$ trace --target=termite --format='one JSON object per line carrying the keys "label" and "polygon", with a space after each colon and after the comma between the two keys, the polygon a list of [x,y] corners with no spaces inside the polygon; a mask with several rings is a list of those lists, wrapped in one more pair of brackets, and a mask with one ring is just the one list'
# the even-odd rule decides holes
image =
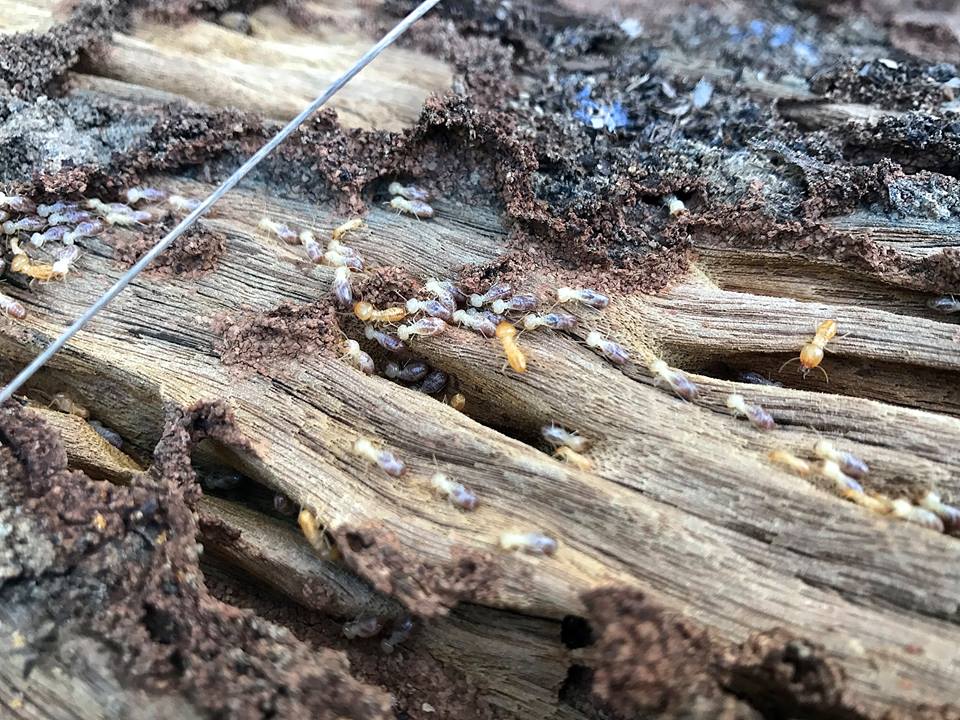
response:
{"label": "termite", "polygon": [[108,213],[103,216],[104,221],[113,226],[126,227],[131,227],[151,222],[154,216],[148,211],[132,210],[130,212]]}
{"label": "termite", "polygon": [[614,341],[604,338],[599,331],[593,330],[588,333],[585,341],[588,346],[614,364],[620,366],[624,365],[630,360],[630,356],[626,349]]}
{"label": "termite", "polygon": [[359,457],[363,458],[372,463],[377,465],[387,474],[394,477],[400,477],[405,473],[406,469],[405,464],[397,458],[389,451],[376,448],[371,441],[365,438],[358,438],[353,445],[353,453]]}
{"label": "termite", "polygon": [[854,454],[844,451],[837,450],[832,443],[826,440],[819,440],[814,446],[814,454],[823,459],[830,460],[836,463],[844,473],[854,478],[861,479],[869,473],[869,466],[862,460]]}
{"label": "termite", "polygon": [[932,512],[940,518],[947,530],[960,528],[960,508],[947,504],[943,503],[939,494],[933,491],[929,491],[920,499],[919,503],[920,507]]}
{"label": "termite", "polygon": [[496,300],[508,297],[512,292],[512,286],[507,283],[498,283],[490,286],[486,292],[482,294],[472,294],[469,298],[470,305],[476,308],[479,308]]}
{"label": "termite", "polygon": [[356,252],[348,253],[342,251],[347,246],[340,246],[340,248],[329,248],[323,253],[322,258],[325,263],[332,266],[345,266],[355,271],[359,272],[363,270],[364,266],[362,258]]}
{"label": "termite", "polygon": [[333,553],[333,548],[324,531],[324,527],[318,518],[316,514],[307,508],[302,508],[298,515],[298,523],[306,539],[323,558],[330,558]]}
{"label": "termite", "polygon": [[33,233],[30,238],[30,243],[35,247],[40,248],[47,242],[53,242],[62,241],[63,237],[72,229],[62,225],[57,225],[49,228],[42,233]]}
{"label": "termite", "polygon": [[751,371],[742,371],[737,374],[737,380],[744,383],[777,387],[783,387],[782,383],[767,378],[761,374]]}
{"label": "termite", "polygon": [[592,289],[582,288],[577,288],[561,287],[556,289],[556,294],[559,302],[563,303],[576,302],[597,309],[603,309],[609,306],[609,297]]}
{"label": "termite", "polygon": [[396,306],[390,307],[380,310],[376,309],[370,302],[360,301],[354,304],[353,309],[355,316],[363,322],[386,323],[396,323],[406,318],[407,312],[403,306]]}
{"label": "termite", "polygon": [[158,189],[146,187],[137,187],[127,189],[124,194],[124,198],[130,205],[134,205],[143,200],[154,203],[163,201],[167,196],[166,192]]}
{"label": "termite", "polygon": [[552,556],[557,552],[558,544],[556,540],[540,533],[532,532],[521,533],[508,531],[501,534],[499,538],[499,546],[505,550],[512,551],[521,550],[527,554]]}
{"label": "termite", "polygon": [[451,321],[453,317],[453,313],[448,307],[438,300],[430,300],[422,301],[416,298],[412,298],[406,301],[406,312],[411,315],[422,312],[429,316],[446,321]]}
{"label": "termite", "polygon": [[364,226],[364,221],[360,218],[354,218],[343,223],[332,231],[332,237],[334,240],[338,240],[349,233],[358,230]]}
{"label": "termite", "polygon": [[332,239],[328,242],[327,249],[348,257],[360,257],[360,253],[354,248],[343,244],[337,239]]}
{"label": "termite", "polygon": [[75,209],[70,209],[57,213],[51,214],[47,219],[49,224],[54,225],[64,224],[65,225],[74,225],[94,219],[94,216],[85,210]]}
{"label": "termite", "polygon": [[25,319],[27,315],[27,311],[24,305],[15,299],[0,292],[0,311],[12,318],[19,320]]}
{"label": "termite", "polygon": [[812,471],[811,465],[806,461],[799,458],[789,451],[781,449],[772,450],[767,456],[770,461],[783,467],[795,474],[804,477],[811,475]]}
{"label": "termite", "polygon": [[344,357],[349,358],[354,365],[364,373],[370,375],[374,374],[376,370],[375,364],[369,354],[362,350],[359,344],[355,340],[347,339],[344,343]]}
{"label": "termite", "polygon": [[12,272],[19,273],[27,276],[34,280],[46,282],[57,278],[52,265],[32,263],[30,259],[26,254],[22,252],[14,255],[10,262],[9,267]]}
{"label": "termite", "polygon": [[381,648],[384,653],[391,654],[396,648],[399,645],[407,640],[413,632],[415,625],[412,617],[405,615],[393,624],[390,636],[381,641]]}
{"label": "termite", "polygon": [[466,399],[464,395],[460,392],[456,392],[450,397],[449,401],[449,405],[454,409],[460,412],[463,412],[466,404]]}
{"label": "termite", "polygon": [[529,331],[542,327],[548,327],[555,330],[565,330],[575,328],[577,324],[577,317],[566,313],[548,313],[546,314],[528,314],[523,319],[523,325],[524,329]]}
{"label": "termite", "polygon": [[447,498],[450,503],[464,510],[471,511],[475,509],[478,503],[477,497],[460,483],[452,480],[442,472],[436,472],[430,479],[431,487],[440,494]]}
{"label": "termite", "polygon": [[201,204],[201,200],[190,198],[177,194],[172,194],[167,199],[167,203],[170,207],[179,212],[191,212],[197,209]]}
{"label": "termite", "polygon": [[350,279],[350,269],[344,266],[336,267],[332,284],[332,289],[335,300],[342,307],[349,307],[353,302],[353,296]]}
{"label": "termite", "polygon": [[68,245],[73,243],[77,240],[83,238],[96,236],[102,234],[106,227],[98,220],[94,220],[81,223],[74,228],[71,232],[66,233],[63,237],[63,243]]}
{"label": "termite", "polygon": [[938,516],[929,510],[913,505],[910,501],[904,498],[899,498],[892,501],[890,514],[894,517],[923,526],[923,527],[940,532],[944,532],[944,524]]}
{"label": "termite", "polygon": [[756,428],[764,430],[769,430],[775,428],[776,424],[773,418],[762,406],[753,404],[748,404],[743,396],[736,393],[732,393],[727,398],[726,405],[735,416],[739,416],[746,417]]}
{"label": "termite", "polygon": [[55,259],[51,266],[54,276],[63,279],[68,273],[73,263],[79,257],[80,251],[76,246],[67,246],[57,250],[55,255]]}
{"label": "termite", "polygon": [[452,319],[456,324],[464,325],[488,338],[496,335],[497,329],[497,325],[491,322],[489,319],[473,310],[456,310],[453,314]]}
{"label": "termite", "polygon": [[379,634],[383,627],[383,621],[379,618],[375,616],[366,616],[345,624],[343,627],[343,635],[349,639],[364,638],[370,638]]}
{"label": "termite", "polygon": [[439,302],[449,309],[451,313],[455,311],[459,305],[467,305],[467,296],[450,281],[441,281],[434,279],[429,281],[424,285],[424,289],[435,296]]}
{"label": "termite", "polygon": [[104,215],[112,213],[123,213],[128,214],[133,212],[133,208],[123,203],[106,203],[97,198],[86,199],[84,206],[93,210],[100,215]]}
{"label": "termite", "polygon": [[60,412],[76,416],[85,419],[89,418],[89,412],[87,408],[77,403],[65,393],[60,392],[53,395],[49,406]]}
{"label": "termite", "polygon": [[576,433],[554,424],[549,424],[541,428],[541,435],[551,446],[558,447],[566,446],[579,453],[587,450],[590,446],[590,441]]}
{"label": "termite", "polygon": [[384,373],[388,378],[400,380],[406,382],[416,382],[422,379],[430,372],[430,368],[426,363],[419,361],[413,361],[406,363],[402,368],[395,362],[391,361],[386,364],[384,369]]}
{"label": "termite", "polygon": [[418,387],[419,391],[429,395],[435,395],[445,389],[449,379],[449,375],[445,372],[438,369],[434,369],[428,373]]}
{"label": "termite", "polygon": [[682,371],[669,367],[666,362],[661,359],[653,359],[648,365],[648,369],[656,377],[655,384],[665,381],[675,394],[687,401],[694,401],[699,395],[699,388]]}
{"label": "termite", "polygon": [[507,299],[499,299],[495,300],[491,303],[490,308],[495,314],[501,315],[507,312],[513,311],[518,312],[529,312],[536,309],[539,301],[536,296],[529,294],[522,294],[520,295],[515,295]]}
{"label": "termite", "polygon": [[939,297],[930,299],[926,305],[932,309],[945,314],[950,314],[960,312],[960,301],[953,296],[941,296]]}
{"label": "termite", "polygon": [[438,335],[444,332],[448,326],[442,319],[433,317],[422,317],[411,323],[398,326],[396,332],[397,335],[401,341],[406,341],[414,336],[429,337]]}
{"label": "termite", "polygon": [[376,330],[372,325],[365,325],[365,337],[376,342],[387,351],[397,353],[403,351],[405,347],[401,340],[396,336]]}
{"label": "termite", "polygon": [[269,218],[264,217],[258,222],[258,227],[271,233],[281,241],[288,244],[298,244],[300,241],[298,233],[285,224],[277,222]]}
{"label": "termite", "polygon": [[670,216],[676,216],[686,212],[686,207],[683,201],[679,199],[671,193],[664,198],[664,203],[667,205]]}
{"label": "termite", "polygon": [[2,223],[2,228],[5,234],[12,235],[21,232],[36,232],[42,230],[47,227],[47,220],[38,216],[28,216],[15,221],[8,220]]}
{"label": "termite", "polygon": [[413,184],[405,186],[398,182],[394,181],[388,187],[389,194],[396,196],[400,196],[408,200],[425,201],[431,199],[431,194],[425,189],[419,186]]}
{"label": "termite", "polygon": [[316,239],[312,231],[304,230],[299,233],[299,239],[309,259],[313,262],[317,264],[321,263],[324,259],[324,251],[322,246]]}
{"label": "termite", "polygon": [[801,366],[801,373],[805,376],[812,368],[819,368],[824,375],[827,382],[829,382],[829,378],[826,372],[820,365],[824,356],[824,349],[829,341],[836,336],[838,327],[835,320],[830,319],[822,322],[818,327],[813,339],[802,347],[799,357],[788,360],[781,366],[780,371],[790,363],[797,360]]}
{"label": "termite", "polygon": [[504,321],[499,324],[496,328],[496,336],[502,344],[508,362],[515,372],[521,373],[525,372],[527,363],[526,358],[516,341],[517,330],[511,323]]}
{"label": "termite", "polygon": [[87,423],[108,443],[118,449],[122,449],[123,445],[122,437],[114,430],[105,426],[97,420],[91,420]]}
{"label": "termite", "polygon": [[870,495],[865,492],[858,492],[851,490],[843,493],[845,498],[869,510],[878,514],[889,514],[892,510],[892,502],[887,497]]}
{"label": "termite", "polygon": [[434,217],[435,212],[432,206],[425,202],[417,200],[409,200],[400,196],[395,196],[389,202],[390,207],[398,211],[415,217],[419,219]]}
{"label": "termite", "polygon": [[566,463],[572,465],[582,471],[591,471],[593,466],[591,460],[577,452],[570,447],[564,446],[554,449],[554,456]]}
{"label": "termite", "polygon": [[36,206],[33,201],[26,197],[18,195],[7,195],[0,192],[0,206],[19,213],[30,213],[36,211]]}
{"label": "termite", "polygon": [[42,217],[47,217],[53,214],[76,208],[79,206],[76,202],[68,201],[58,201],[51,204],[41,204],[37,206],[36,213]]}
{"label": "termite", "polygon": [[864,493],[863,488],[857,480],[843,472],[840,466],[834,460],[822,460],[820,471],[823,476],[832,481],[840,494],[845,496],[849,493]]}

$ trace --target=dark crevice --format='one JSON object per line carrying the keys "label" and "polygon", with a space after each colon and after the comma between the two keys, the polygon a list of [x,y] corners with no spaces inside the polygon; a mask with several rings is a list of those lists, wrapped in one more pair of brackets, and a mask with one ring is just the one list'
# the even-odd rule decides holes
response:
{"label": "dark crevice", "polygon": [[586,647],[594,643],[595,637],[591,626],[588,620],[582,616],[570,615],[565,615],[561,622],[561,641],[568,649],[577,649]]}

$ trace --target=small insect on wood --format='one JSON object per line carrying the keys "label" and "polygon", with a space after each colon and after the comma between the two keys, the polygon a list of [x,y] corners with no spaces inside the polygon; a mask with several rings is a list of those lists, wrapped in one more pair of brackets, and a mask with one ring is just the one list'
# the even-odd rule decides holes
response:
{"label": "small insect on wood", "polygon": [[520,348],[516,341],[517,330],[510,322],[503,321],[496,328],[496,336],[500,341],[503,347],[508,363],[513,370],[519,373],[525,373],[527,366],[526,356]]}
{"label": "small insect on wood", "polygon": [[519,550],[532,555],[541,555],[552,556],[557,552],[558,544],[555,539],[537,532],[515,532],[510,531],[501,533],[499,540],[500,547],[508,551],[515,551]]}
{"label": "small insect on wood", "polygon": [[829,319],[820,323],[812,340],[803,346],[799,356],[786,361],[781,367],[780,371],[790,363],[796,361],[800,363],[800,371],[804,378],[811,369],[818,368],[823,374],[828,383],[829,378],[826,372],[821,366],[824,355],[824,350],[828,342],[836,336],[838,327],[835,320]]}

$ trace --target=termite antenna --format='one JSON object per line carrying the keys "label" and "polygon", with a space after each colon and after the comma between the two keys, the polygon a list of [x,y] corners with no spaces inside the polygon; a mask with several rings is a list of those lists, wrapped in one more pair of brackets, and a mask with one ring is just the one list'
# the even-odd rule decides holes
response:
{"label": "termite antenna", "polygon": [[824,374],[826,383],[829,383],[829,377],[826,370],[820,365],[818,365],[817,368],[819,370]]}
{"label": "termite antenna", "polygon": [[793,357],[788,360],[780,366],[780,367],[777,374],[782,373],[783,369],[790,364],[790,363],[795,361],[800,362],[800,358],[798,357]]}

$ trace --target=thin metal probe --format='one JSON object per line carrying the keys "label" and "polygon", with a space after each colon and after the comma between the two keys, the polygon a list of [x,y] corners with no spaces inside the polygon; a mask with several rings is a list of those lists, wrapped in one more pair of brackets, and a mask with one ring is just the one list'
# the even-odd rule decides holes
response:
{"label": "thin metal probe", "polygon": [[53,342],[0,391],[0,404],[4,403],[81,329],[123,290],[148,265],[165,250],[216,202],[232,189],[258,164],[290,135],[310,116],[410,27],[441,0],[425,0],[402,20],[348,70],[334,82],[226,180],[145,255],[119,278],[111,287]]}

